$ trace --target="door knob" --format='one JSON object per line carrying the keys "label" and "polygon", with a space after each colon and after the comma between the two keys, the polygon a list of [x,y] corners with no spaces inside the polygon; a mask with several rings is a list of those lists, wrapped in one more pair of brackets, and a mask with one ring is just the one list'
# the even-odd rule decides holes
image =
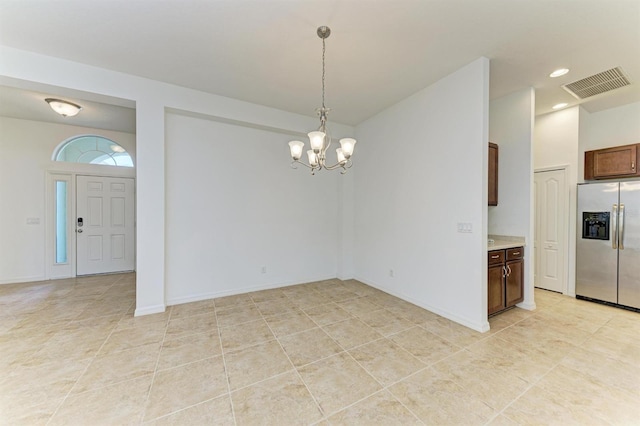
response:
{"label": "door knob", "polygon": [[84,231],[81,229],[77,229],[76,233],[77,231],[77,233],[81,233]]}

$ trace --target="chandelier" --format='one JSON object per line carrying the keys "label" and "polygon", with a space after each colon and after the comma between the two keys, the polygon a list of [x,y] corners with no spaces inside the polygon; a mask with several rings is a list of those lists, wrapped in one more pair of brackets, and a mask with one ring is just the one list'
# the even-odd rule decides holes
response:
{"label": "chandelier", "polygon": [[301,141],[293,141],[289,142],[290,152],[292,159],[291,167],[295,169],[297,164],[301,164],[310,169],[313,176],[317,170],[325,169],[328,170],[342,169],[341,174],[346,173],[347,169],[352,166],[352,156],[356,140],[352,138],[344,138],[339,140],[341,147],[336,149],[337,161],[334,165],[327,165],[326,160],[326,154],[332,142],[332,138],[326,124],[327,120],[327,116],[330,109],[325,106],[325,41],[331,33],[330,27],[322,26],[317,29],[317,34],[322,40],[322,106],[316,110],[320,120],[320,125],[317,130],[308,133],[311,149],[307,150],[308,164],[301,160],[304,143]]}

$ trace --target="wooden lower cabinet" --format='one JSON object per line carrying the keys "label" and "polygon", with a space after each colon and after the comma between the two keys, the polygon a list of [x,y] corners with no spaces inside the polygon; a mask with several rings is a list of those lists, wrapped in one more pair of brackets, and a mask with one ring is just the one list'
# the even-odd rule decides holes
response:
{"label": "wooden lower cabinet", "polygon": [[506,308],[504,286],[504,269],[502,263],[501,265],[488,266],[488,314],[490,315]]}
{"label": "wooden lower cabinet", "polygon": [[524,247],[517,247],[503,250],[496,250],[488,252],[488,314],[490,315],[501,311],[523,301],[524,299],[523,285],[524,281]]}
{"label": "wooden lower cabinet", "polygon": [[507,274],[505,278],[505,307],[513,306],[523,301],[524,300],[523,289],[523,280],[524,276],[523,259],[515,261],[507,262],[506,264],[507,270]]}

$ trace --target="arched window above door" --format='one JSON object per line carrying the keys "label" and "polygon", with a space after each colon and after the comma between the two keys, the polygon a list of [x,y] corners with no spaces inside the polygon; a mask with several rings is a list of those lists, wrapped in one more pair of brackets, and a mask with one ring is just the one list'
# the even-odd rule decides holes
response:
{"label": "arched window above door", "polygon": [[60,145],[57,149],[54,155],[54,161],[116,166],[123,167],[134,167],[132,158],[122,146],[115,142],[102,136],[92,135],[83,135],[71,138]]}

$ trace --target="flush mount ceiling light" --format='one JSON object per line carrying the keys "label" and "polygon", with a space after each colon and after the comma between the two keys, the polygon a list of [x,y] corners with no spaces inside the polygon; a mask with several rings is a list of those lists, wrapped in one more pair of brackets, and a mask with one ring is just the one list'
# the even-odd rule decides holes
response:
{"label": "flush mount ceiling light", "polygon": [[58,99],[50,98],[46,98],[45,100],[54,111],[64,117],[72,117],[78,114],[82,108],[82,107],[76,104],[66,101]]}
{"label": "flush mount ceiling light", "polygon": [[307,153],[309,165],[300,160],[304,146],[303,141],[293,141],[289,142],[290,152],[292,159],[291,167],[296,169],[296,164],[301,164],[311,169],[312,176],[318,170],[324,169],[329,170],[342,169],[341,174],[344,174],[352,165],[351,157],[356,143],[356,139],[348,138],[340,139],[341,147],[336,149],[337,163],[328,167],[326,163],[326,153],[333,140],[326,125],[328,112],[331,110],[325,107],[325,41],[329,36],[331,32],[330,28],[326,26],[322,26],[317,29],[317,34],[322,40],[322,106],[316,110],[320,119],[320,127],[315,131],[308,133],[311,149]]}
{"label": "flush mount ceiling light", "polygon": [[558,103],[551,108],[555,110],[561,109],[567,106],[569,104],[567,103]]}
{"label": "flush mount ceiling light", "polygon": [[570,70],[566,68],[562,68],[554,71],[549,75],[549,77],[554,78],[559,77],[568,73],[569,71]]}

